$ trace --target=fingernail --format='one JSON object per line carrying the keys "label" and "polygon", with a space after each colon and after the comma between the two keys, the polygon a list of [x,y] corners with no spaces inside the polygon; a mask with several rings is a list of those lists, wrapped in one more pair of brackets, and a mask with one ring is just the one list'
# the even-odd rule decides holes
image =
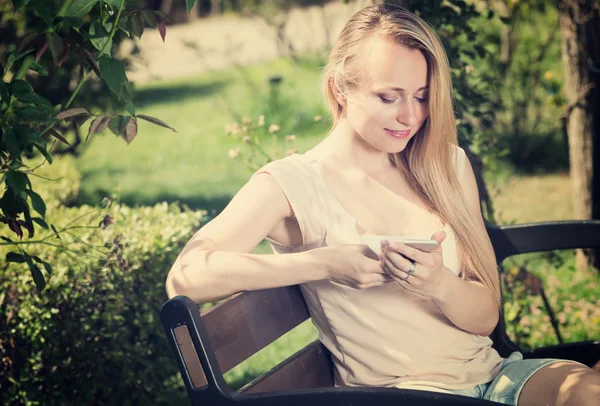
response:
{"label": "fingernail", "polygon": [[389,246],[390,244],[390,242],[389,241],[384,239],[385,240],[381,240],[380,243],[382,247]]}

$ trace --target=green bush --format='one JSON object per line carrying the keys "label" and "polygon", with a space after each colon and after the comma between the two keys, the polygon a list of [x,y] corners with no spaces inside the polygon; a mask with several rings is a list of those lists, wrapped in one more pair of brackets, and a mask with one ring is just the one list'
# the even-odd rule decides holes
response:
{"label": "green bush", "polygon": [[[0,271],[0,396],[6,404],[47,405],[92,404],[169,404],[185,398],[186,393],[159,318],[160,307],[167,299],[164,285],[167,273],[176,257],[194,231],[201,227],[205,212],[194,212],[175,203],[133,208],[115,204],[107,209],[99,210],[86,206],[71,208],[60,205],[57,200],[64,196],[55,185],[43,191],[53,198],[47,201],[57,207],[50,211],[48,221],[59,229],[79,216],[78,224],[94,227],[76,229],[62,235],[63,242],[77,244],[78,255],[70,251],[71,244],[61,249],[41,244],[27,246],[31,255],[37,255],[52,264],[53,272],[43,293],[39,295],[26,264],[10,263]],[[114,223],[104,228],[97,228],[98,223],[108,214]],[[69,176],[75,176],[69,162],[64,162],[58,166]],[[0,246],[2,259],[12,247]]]}

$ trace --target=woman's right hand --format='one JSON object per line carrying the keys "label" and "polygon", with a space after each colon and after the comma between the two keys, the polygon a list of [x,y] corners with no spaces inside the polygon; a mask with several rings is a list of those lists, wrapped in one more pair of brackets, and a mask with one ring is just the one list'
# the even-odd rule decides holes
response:
{"label": "woman's right hand", "polygon": [[367,245],[361,244],[345,244],[345,245],[322,247],[308,251],[316,260],[323,263],[327,270],[328,279],[334,282],[357,289],[365,289],[385,284],[394,280],[391,277],[383,268],[380,263],[378,256]]}

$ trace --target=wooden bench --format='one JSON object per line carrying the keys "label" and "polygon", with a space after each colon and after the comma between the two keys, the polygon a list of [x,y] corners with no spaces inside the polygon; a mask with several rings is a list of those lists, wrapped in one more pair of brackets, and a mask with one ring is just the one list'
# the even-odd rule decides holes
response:
{"label": "wooden bench", "polygon": [[[447,394],[391,388],[333,388],[332,365],[328,352],[318,340],[312,343],[265,374],[257,378],[238,391],[233,390],[224,382],[223,373],[228,371],[310,317],[298,285],[280,288],[240,293],[229,298],[201,315],[197,304],[185,296],[174,297],[164,304],[161,311],[161,320],[177,360],[192,405],[341,405],[489,405],[497,403]],[[519,254],[560,249],[587,248],[600,248],[600,221],[566,221],[505,226],[486,225],[499,264],[506,258]],[[600,340],[559,345],[527,351],[519,349],[507,336],[503,316],[491,336],[498,351],[504,357],[516,350],[522,351],[526,358],[554,357],[575,360],[593,367],[600,359]]]}

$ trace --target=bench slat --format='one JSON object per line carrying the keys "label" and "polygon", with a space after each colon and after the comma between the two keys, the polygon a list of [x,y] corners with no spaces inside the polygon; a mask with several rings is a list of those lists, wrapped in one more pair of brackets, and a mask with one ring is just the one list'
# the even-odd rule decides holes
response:
{"label": "bench slat", "polygon": [[328,387],[333,387],[333,379],[332,366],[328,352],[320,342],[316,340],[265,374],[250,382],[239,390],[240,392],[249,393],[270,392],[274,391],[304,389]]}
{"label": "bench slat", "polygon": [[226,372],[234,367],[309,318],[310,316],[299,287],[294,285],[280,288],[246,292],[238,294],[210,309],[202,314],[202,320],[208,334],[222,373]]}

